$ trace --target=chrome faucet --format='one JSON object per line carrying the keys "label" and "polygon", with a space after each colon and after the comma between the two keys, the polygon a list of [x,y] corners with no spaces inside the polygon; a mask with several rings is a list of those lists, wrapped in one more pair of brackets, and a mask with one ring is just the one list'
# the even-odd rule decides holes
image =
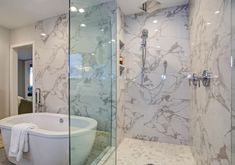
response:
{"label": "chrome faucet", "polygon": [[36,107],[36,111],[34,112],[42,112],[42,108],[43,106],[41,100],[41,89],[40,88],[36,88],[35,91],[35,97]]}

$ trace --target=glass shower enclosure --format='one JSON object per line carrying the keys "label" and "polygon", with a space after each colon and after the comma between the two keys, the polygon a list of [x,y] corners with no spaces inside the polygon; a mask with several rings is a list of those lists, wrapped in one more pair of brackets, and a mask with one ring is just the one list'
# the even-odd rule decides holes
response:
{"label": "glass shower enclosure", "polygon": [[116,27],[116,18],[115,13],[116,5],[114,0],[71,0],[70,5],[70,58],[69,73],[70,97],[69,101],[70,113],[70,165],[82,165],[99,164],[107,154],[111,154],[115,147],[115,130],[116,126],[114,114],[116,113],[116,84],[115,80],[116,74],[116,45],[115,41]]}

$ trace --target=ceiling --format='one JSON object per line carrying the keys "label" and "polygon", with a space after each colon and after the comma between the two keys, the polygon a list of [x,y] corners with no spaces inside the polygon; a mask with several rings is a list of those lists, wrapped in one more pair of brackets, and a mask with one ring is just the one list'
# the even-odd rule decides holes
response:
{"label": "ceiling", "polygon": [[[0,25],[7,28],[12,29],[18,28],[27,25],[32,24],[38,21],[55,16],[68,12],[69,6],[69,0],[0,0]],[[133,14],[141,12],[139,8],[146,0],[117,0],[120,7],[125,15]],[[159,8],[165,8],[184,4],[188,3],[188,0],[157,0],[161,3]],[[86,7],[88,6],[110,1],[111,0],[85,0],[83,1],[79,1],[79,6]]]}
{"label": "ceiling", "polygon": [[[140,5],[141,7],[143,3],[147,1],[148,0],[117,0],[118,2],[118,4],[124,14],[127,15],[134,14],[142,12],[141,8],[140,10]],[[159,9],[162,8],[166,8],[180,5],[187,4],[188,2],[188,0],[155,0],[158,1],[160,3],[159,8]]]}
{"label": "ceiling", "polygon": [[68,12],[69,6],[69,1],[67,0],[0,0],[0,26],[2,26],[11,29],[17,28],[23,26],[34,23],[40,20],[55,16]]}

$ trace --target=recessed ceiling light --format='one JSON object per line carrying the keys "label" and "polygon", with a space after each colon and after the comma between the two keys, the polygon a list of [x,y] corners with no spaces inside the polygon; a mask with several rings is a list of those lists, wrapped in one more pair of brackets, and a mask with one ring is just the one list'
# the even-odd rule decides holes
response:
{"label": "recessed ceiling light", "polygon": [[84,13],[86,11],[82,8],[81,8],[78,10],[80,13]]}
{"label": "recessed ceiling light", "polygon": [[79,26],[83,27],[86,27],[86,24],[82,24]]}
{"label": "recessed ceiling light", "polygon": [[77,12],[78,11],[76,7],[75,6],[71,6],[70,9],[71,12]]}
{"label": "recessed ceiling light", "polygon": [[102,29],[100,29],[101,32],[105,32],[104,31],[103,27]]}
{"label": "recessed ceiling light", "polygon": [[211,23],[209,22],[207,22],[207,25],[211,25]]}
{"label": "recessed ceiling light", "polygon": [[45,33],[41,33],[42,38],[43,37],[47,36],[47,34]]}
{"label": "recessed ceiling light", "polygon": [[115,39],[110,40],[113,42],[115,42]]}
{"label": "recessed ceiling light", "polygon": [[155,23],[155,24],[159,22],[156,20],[154,20],[153,23]]}
{"label": "recessed ceiling light", "polygon": [[221,12],[218,10],[213,13],[215,14],[219,14]]}
{"label": "recessed ceiling light", "polygon": [[111,44],[113,42],[110,41],[107,43]]}
{"label": "recessed ceiling light", "polygon": [[157,32],[160,30],[156,29],[153,31]]}
{"label": "recessed ceiling light", "polygon": [[94,54],[96,53],[91,53],[92,56],[96,55]]}

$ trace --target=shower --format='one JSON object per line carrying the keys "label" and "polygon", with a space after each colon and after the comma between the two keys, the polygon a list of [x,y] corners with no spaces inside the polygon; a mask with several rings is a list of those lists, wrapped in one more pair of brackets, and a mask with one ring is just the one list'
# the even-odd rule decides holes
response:
{"label": "shower", "polygon": [[142,64],[141,79],[141,85],[143,85],[144,79],[145,66],[146,62],[147,46],[148,30],[149,29],[144,29],[143,28],[141,37],[142,39],[141,47],[142,51]]}

